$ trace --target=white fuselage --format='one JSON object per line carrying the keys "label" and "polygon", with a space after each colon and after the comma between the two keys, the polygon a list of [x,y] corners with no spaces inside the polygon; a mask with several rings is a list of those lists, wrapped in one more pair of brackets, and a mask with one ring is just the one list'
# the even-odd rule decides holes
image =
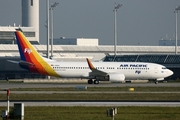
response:
{"label": "white fuselage", "polygon": [[[105,72],[109,74],[110,73],[122,74],[124,75],[126,80],[141,80],[146,79],[163,80],[164,78],[169,76],[173,74],[173,72],[162,65],[152,63],[134,62],[92,62],[95,68],[101,71]],[[52,62],[54,63],[50,63],[53,68],[59,76],[66,78],[90,78],[89,74],[91,73],[91,70],[88,65],[87,62]]]}

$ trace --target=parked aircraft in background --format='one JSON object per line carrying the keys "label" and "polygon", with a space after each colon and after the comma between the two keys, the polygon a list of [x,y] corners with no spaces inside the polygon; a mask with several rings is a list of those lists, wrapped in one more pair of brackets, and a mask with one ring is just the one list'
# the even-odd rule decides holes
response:
{"label": "parked aircraft in background", "polygon": [[100,80],[101,81],[122,82],[126,80],[155,80],[155,84],[156,83],[161,80],[173,74],[173,72],[165,67],[165,66],[153,63],[137,62],[91,62],[87,57],[86,61],[88,62],[60,62],[42,57],[35,49],[23,34],[21,31],[16,31],[15,34],[18,46],[21,59],[19,62],[10,60],[9,61],[14,63],[18,63],[20,67],[29,70],[29,71],[50,76],[66,78],[84,78],[88,79],[88,83],[91,84],[98,84]]}

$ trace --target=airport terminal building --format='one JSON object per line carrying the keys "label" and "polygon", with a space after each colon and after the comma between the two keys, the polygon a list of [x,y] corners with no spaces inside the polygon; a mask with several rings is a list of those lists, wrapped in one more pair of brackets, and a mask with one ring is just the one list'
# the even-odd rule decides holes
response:
{"label": "airport terminal building", "polygon": [[[165,79],[179,79],[180,77],[180,55],[175,55],[174,52],[174,47],[172,46],[117,46],[117,54],[118,55],[114,56],[114,46],[88,46],[66,45],[54,45],[53,59],[59,61],[82,61],[86,62],[86,58],[88,58],[92,61],[109,62],[149,62],[161,64],[172,70],[175,74]],[[46,78],[46,76],[35,73],[32,73],[19,67],[18,64],[14,64],[7,61],[10,60],[19,61],[20,59],[18,48],[16,44],[1,44],[0,47],[0,79],[12,79],[19,78],[17,79],[32,78]],[[42,56],[46,57],[47,48],[46,45],[33,45]],[[179,53],[179,48],[178,51]]]}
{"label": "airport terminal building", "polygon": [[[165,79],[180,79],[180,55],[175,55],[175,46],[117,46],[116,50],[118,55],[114,56],[114,46],[106,45],[98,45],[98,39],[89,39],[83,38],[65,39],[67,38],[59,39],[61,38],[55,40],[57,41],[56,45],[53,45],[53,55],[52,59],[59,61],[85,61],[86,63],[86,58],[88,58],[92,61],[117,62],[149,62],[161,64],[172,70],[175,74]],[[28,78],[46,78],[46,76],[35,73],[32,73],[19,67],[18,64],[13,64],[7,60],[12,60],[19,61],[20,59],[18,48],[14,34],[16,29],[20,29],[27,37],[41,55],[45,57],[47,56],[47,45],[40,45],[38,39],[37,41],[35,31],[33,27],[24,27],[8,26],[6,27],[0,27],[0,79],[12,79],[21,78],[19,79]],[[176,52],[180,52],[179,46]]]}

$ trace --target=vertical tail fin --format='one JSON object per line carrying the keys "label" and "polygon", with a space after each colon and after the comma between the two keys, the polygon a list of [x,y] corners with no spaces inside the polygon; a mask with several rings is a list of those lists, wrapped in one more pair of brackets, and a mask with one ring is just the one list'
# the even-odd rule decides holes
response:
{"label": "vertical tail fin", "polygon": [[17,42],[20,55],[22,61],[25,61],[31,63],[37,62],[37,60],[41,60],[42,62],[42,58],[39,54],[27,39],[23,34],[22,32],[18,31],[15,32]]}
{"label": "vertical tail fin", "polygon": [[22,32],[18,31],[16,31],[15,34],[17,42],[20,55],[22,63],[23,63],[23,67],[31,71],[32,72],[36,72],[38,73],[47,75],[52,76],[58,76],[57,74],[52,68],[42,57],[31,44],[27,39]]}

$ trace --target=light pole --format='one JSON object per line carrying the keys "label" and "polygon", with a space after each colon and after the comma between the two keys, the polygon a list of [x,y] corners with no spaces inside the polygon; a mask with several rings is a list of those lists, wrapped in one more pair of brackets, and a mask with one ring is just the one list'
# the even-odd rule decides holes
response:
{"label": "light pole", "polygon": [[56,3],[51,4],[50,9],[49,9],[51,12],[51,60],[53,57],[53,9],[60,3],[54,2]]}
{"label": "light pole", "polygon": [[180,6],[177,6],[174,13],[176,14],[176,18],[175,25],[176,23],[175,28],[175,37],[176,43],[175,50],[175,54],[177,54],[177,50],[178,36],[178,27],[177,23],[178,19],[178,10],[180,10]]}
{"label": "light pole", "polygon": [[47,4],[46,2],[47,7],[46,5],[47,8],[45,9],[47,10],[46,12],[47,16],[46,14],[47,24],[47,28],[46,26],[47,30],[47,58],[49,58],[49,0],[46,0]]}
{"label": "light pole", "polygon": [[116,4],[115,2],[114,11],[113,9],[114,15],[114,54],[116,58],[116,52],[117,38],[117,32],[116,19],[116,13],[118,9],[123,5],[121,4],[116,5]]}

